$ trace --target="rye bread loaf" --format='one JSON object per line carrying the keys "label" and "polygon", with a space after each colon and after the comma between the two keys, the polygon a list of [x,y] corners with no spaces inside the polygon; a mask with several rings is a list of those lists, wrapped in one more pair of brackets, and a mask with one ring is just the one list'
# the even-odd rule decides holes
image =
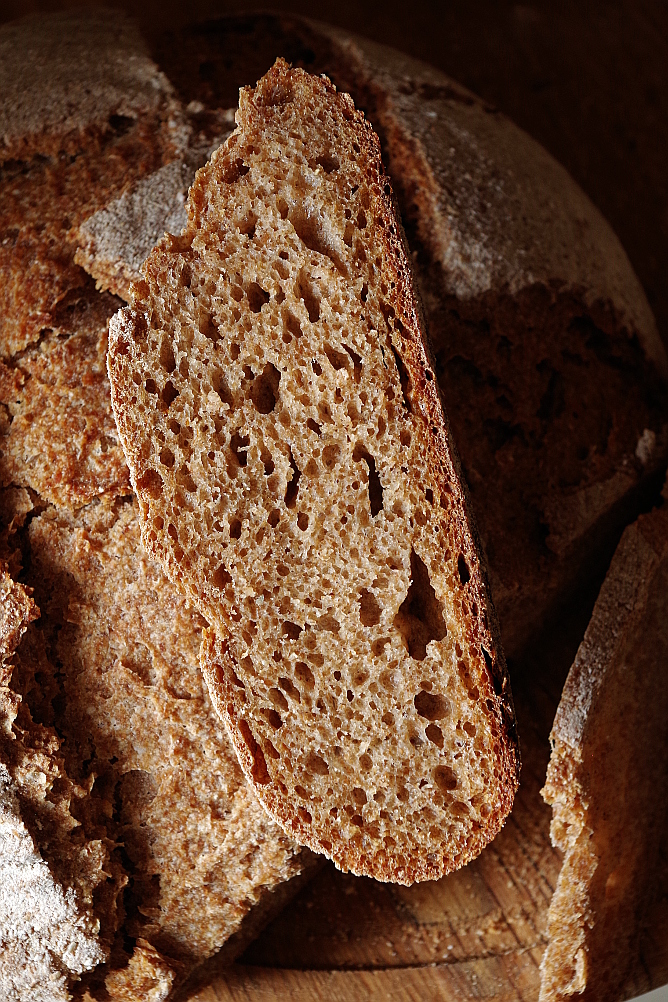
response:
{"label": "rye bread loaf", "polygon": [[377,139],[350,99],[320,79],[279,60],[254,89],[241,90],[237,129],[198,175],[188,198],[188,225],[179,238],[166,238],[147,259],[144,281],[133,287],[134,306],[111,320],[108,360],[114,411],[142,512],[142,539],[212,624],[202,647],[202,665],[217,709],[224,716],[244,770],[266,808],[300,842],[329,855],[341,867],[402,883],[437,877],[470,860],[498,831],[511,807],[520,767],[509,681],[446,424],[422,335],[420,311]]}
{"label": "rye bread loaf", "polygon": [[[623,527],[659,491],[668,453],[665,353],[643,291],[613,230],[564,170],[539,145],[499,113],[441,73],[402,54],[325,26],[286,16],[255,14],[221,19],[153,36],[152,50],[186,106],[198,109],[198,118],[219,113],[236,103],[239,87],[260,77],[279,55],[314,72],[326,72],[338,87],[349,92],[377,131],[407,231],[435,357],[437,376],[461,457],[490,570],[491,582],[507,656],[518,657],[577,585],[606,566]],[[127,235],[107,242],[97,267],[104,272],[106,259],[126,260]],[[112,211],[106,233],[122,227],[123,214]],[[85,264],[98,277],[93,259]]]}
{"label": "rye bread loaf", "polygon": [[[219,133],[225,116],[187,113],[174,101],[169,84],[148,57],[136,30],[121,17],[94,11],[45,19],[39,31],[32,20],[0,28],[0,44],[13,65],[36,64],[23,104],[2,88],[2,113],[18,124],[28,104],[46,119],[64,72],[63,95],[83,93],[78,121],[50,119],[44,129],[30,132],[35,116],[23,115],[27,141],[13,148],[0,169],[2,315],[0,326],[0,553],[13,580],[1,593],[6,652],[21,641],[3,670],[0,695],[3,826],[6,819],[15,835],[3,841],[0,879],[3,997],[100,999],[163,998],[187,977],[234,957],[296,884],[290,879],[310,865],[308,854],[284,837],[249,793],[232,749],[217,723],[197,665],[202,620],[176,596],[159,568],[141,552],[128,474],[111,412],[105,364],[108,318],[120,303],[96,292],[86,274],[74,264],[70,227],[174,156],[193,157]],[[6,877],[18,861],[31,865],[35,922]],[[41,614],[20,639],[20,617],[36,612],[29,585],[38,588]],[[59,58],[60,43],[69,50],[79,78],[73,84]],[[132,74],[139,76],[137,101],[129,94]]]}
{"label": "rye bread loaf", "polygon": [[651,903],[660,841],[667,821],[668,783],[668,492],[665,488],[663,507],[645,515],[625,530],[598,598],[593,615],[564,688],[551,735],[552,751],[543,795],[554,810],[550,835],[565,857],[548,915],[548,945],[541,965],[541,1001],[550,1002],[576,997],[604,1002],[619,998],[637,952],[642,915]]}

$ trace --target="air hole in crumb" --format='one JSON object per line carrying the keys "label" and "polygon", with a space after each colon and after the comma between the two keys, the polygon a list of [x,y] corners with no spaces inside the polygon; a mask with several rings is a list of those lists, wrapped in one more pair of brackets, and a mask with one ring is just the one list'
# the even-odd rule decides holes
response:
{"label": "air hole in crumb", "polygon": [[320,315],[320,296],[316,286],[312,281],[310,276],[303,268],[299,274],[297,282],[297,296],[303,301],[311,323],[318,322]]}
{"label": "air hole in crumb", "polygon": [[270,513],[268,517],[268,521],[271,527],[275,529],[280,520],[280,513],[278,509],[273,509]]}
{"label": "air hole in crumb", "polygon": [[286,698],[279,688],[273,687],[268,690],[268,697],[275,706],[278,707],[284,711],[287,711],[289,705]]}
{"label": "air hole in crumb", "polygon": [[433,505],[434,501],[434,497],[433,492],[430,488],[428,488],[425,493],[426,499],[429,503]]}
{"label": "air hole in crumb", "polygon": [[342,346],[353,361],[354,371],[354,381],[359,382],[361,378],[362,366],[362,358],[354,350],[344,343]]}
{"label": "air hole in crumb", "polygon": [[340,629],[340,624],[336,618],[330,613],[326,613],[317,619],[317,629],[337,634]]}
{"label": "air hole in crumb", "polygon": [[313,688],[315,684],[315,680],[312,672],[306,663],[300,661],[295,663],[294,669],[295,677],[307,688]]}
{"label": "air hole in crumb", "polygon": [[301,702],[301,695],[299,691],[292,681],[286,677],[282,676],[278,680],[280,687],[287,695],[289,697],[297,702]]}
{"label": "air hole in crumb", "polygon": [[307,418],[306,427],[315,432],[319,437],[321,434],[321,429],[320,425],[311,418]]}
{"label": "air hole in crumb", "polygon": [[327,763],[321,756],[316,753],[312,752],[308,756],[305,762],[305,766],[308,772],[315,775],[324,776],[329,774],[329,768]]}
{"label": "air hole in crumb", "polygon": [[476,733],[476,727],[473,723],[465,722],[463,726],[464,731],[466,732],[469,737],[473,738]]}
{"label": "air hole in crumb", "polygon": [[282,635],[293,641],[297,641],[302,631],[302,627],[293,622],[287,620],[283,622]]}
{"label": "air hole in crumb", "polygon": [[235,183],[248,173],[250,169],[241,158],[237,158],[231,161],[227,160],[219,161],[217,166],[223,181],[228,184]]}
{"label": "air hole in crumb", "polygon": [[275,709],[264,708],[260,711],[272,728],[276,730],[280,728],[283,722],[281,716]]}
{"label": "air hole in crumb", "polygon": [[360,619],[363,626],[368,627],[376,626],[380,622],[381,614],[381,608],[374,594],[366,589],[362,589],[360,600]]}
{"label": "air hole in crumb", "polygon": [[353,692],[349,689],[348,691],[347,689],[347,698],[349,702],[353,702],[354,696]]}
{"label": "air hole in crumb", "polygon": [[198,317],[198,328],[201,334],[209,340],[216,344],[220,338],[220,334],[217,326],[214,321],[212,314],[200,307]]}
{"label": "air hole in crumb", "polygon": [[458,571],[461,583],[464,585],[470,580],[470,571],[464,556],[460,553],[458,560]]}
{"label": "air hole in crumb", "polygon": [[165,336],[164,336],[161,343],[160,354],[160,362],[162,366],[168,374],[172,373],[176,367],[176,363],[172,345],[169,339]]}
{"label": "air hole in crumb", "polygon": [[322,167],[325,173],[329,174],[339,169],[340,163],[335,154],[329,151],[317,157],[316,163]]}
{"label": "air hole in crumb", "polygon": [[[289,207],[285,199],[279,196],[276,201],[276,205],[278,209],[280,215],[282,219],[286,219],[289,211]],[[289,258],[287,252],[281,252],[279,256],[286,260]]]}
{"label": "air hole in crumb", "polygon": [[258,411],[263,414],[270,413],[275,407],[278,397],[278,390],[281,374],[272,363],[267,363],[264,367],[263,372],[253,380],[250,392],[251,399]]}
{"label": "air hole in crumb", "polygon": [[361,298],[362,303],[366,303],[368,295],[368,286],[365,282],[362,287],[361,294],[360,298]]}
{"label": "air hole in crumb", "polygon": [[340,447],[336,444],[330,444],[325,446],[322,452],[322,461],[325,467],[329,470],[333,469],[340,454]]}
{"label": "air hole in crumb", "polygon": [[223,404],[227,404],[232,409],[234,409],[234,399],[224,374],[219,370],[215,369],[210,372],[210,377],[212,388],[219,396]]}
{"label": "air hole in crumb", "polygon": [[295,507],[298,493],[298,486],[301,473],[296,464],[290,447],[289,454],[290,465],[292,469],[292,476],[287,485],[284,501],[286,507],[291,509]]}
{"label": "air hole in crumb", "polygon": [[172,452],[168,447],[163,447],[160,453],[160,461],[162,465],[168,468],[173,468],[175,460],[174,454]]}
{"label": "air hole in crumb", "polygon": [[450,715],[452,707],[447,697],[422,690],[414,697],[414,704],[417,711],[420,716],[431,721],[440,720]]}
{"label": "air hole in crumb", "polygon": [[312,819],[311,815],[306,808],[300,806],[297,810],[298,815],[303,822],[307,824],[311,824]]}
{"label": "air hole in crumb", "polygon": [[360,443],[356,443],[353,452],[353,461],[358,463],[361,459],[367,464],[369,477],[368,478],[368,486],[371,514],[374,518],[383,507],[383,488],[377,471],[374,457],[369,454]]}
{"label": "air hole in crumb", "polygon": [[152,394],[157,394],[158,392],[157,386],[155,380],[151,378],[147,378],[145,382],[145,388],[147,393]]}
{"label": "air hole in crumb", "polygon": [[218,589],[222,591],[226,586],[232,582],[231,576],[224,565],[221,563],[212,576],[212,584]]}
{"label": "air hole in crumb", "polygon": [[236,430],[232,435],[230,441],[230,448],[239,466],[244,468],[247,464],[247,452],[244,451],[249,444],[250,440],[248,436],[243,436]]}
{"label": "air hole in crumb", "polygon": [[427,567],[415,552],[411,549],[411,574],[412,580],[405,599],[394,619],[394,624],[402,635],[410,656],[419,661],[425,660],[427,644],[434,640],[438,641],[444,638],[447,632],[440,603],[431,584]]}
{"label": "air hole in crumb", "polygon": [[154,499],[159,498],[162,494],[164,484],[162,478],[158,472],[150,468],[138,478],[137,483],[138,492],[147,494]]}
{"label": "air hole in crumb", "polygon": [[238,224],[238,228],[241,233],[247,236],[251,239],[254,238],[257,221],[257,217],[253,211],[249,211],[243,219]]}
{"label": "air hole in crumb", "polygon": [[312,360],[312,368],[317,377],[322,374],[322,368],[316,360]]}
{"label": "air hole in crumb", "polygon": [[240,519],[235,517],[230,520],[229,525],[229,532],[230,538],[239,539],[241,534],[242,524]]}
{"label": "air hole in crumb", "polygon": [[450,767],[446,766],[437,766],[434,770],[433,775],[434,781],[439,790],[448,793],[457,788],[458,783],[456,775]]}
{"label": "air hole in crumb", "polygon": [[261,449],[260,458],[263,465],[265,475],[268,476],[274,472],[275,466],[273,459],[270,452],[264,448]]}
{"label": "air hole in crumb", "polygon": [[297,522],[300,530],[304,531],[308,528],[309,520],[308,515],[303,512],[299,512]]}
{"label": "air hole in crumb", "polygon": [[301,338],[303,334],[299,321],[292,313],[288,312],[284,317],[284,321],[287,332],[296,338]]}
{"label": "air hole in crumb", "polygon": [[249,305],[252,312],[256,314],[260,313],[262,306],[269,302],[270,296],[261,286],[254,282],[248,286],[246,293]]}
{"label": "air hole in crumb", "polygon": [[413,412],[410,400],[410,379],[404,363],[394,345],[390,344],[391,349],[394,356],[400,380],[404,404],[409,413]]}
{"label": "air hole in crumb", "polygon": [[432,723],[427,726],[425,731],[426,737],[440,748],[443,748],[444,741],[441,729],[436,724]]}
{"label": "air hole in crumb", "polygon": [[348,366],[348,358],[346,354],[338,351],[328,344],[325,344],[323,349],[332,367],[337,371]]}
{"label": "air hole in crumb", "polygon": [[187,465],[183,464],[176,474],[176,480],[178,484],[186,489],[190,493],[195,493],[197,489],[196,484]]}
{"label": "air hole in crumb", "polygon": [[168,408],[173,401],[180,395],[170,380],[169,379],[166,383],[161,395],[161,399]]}

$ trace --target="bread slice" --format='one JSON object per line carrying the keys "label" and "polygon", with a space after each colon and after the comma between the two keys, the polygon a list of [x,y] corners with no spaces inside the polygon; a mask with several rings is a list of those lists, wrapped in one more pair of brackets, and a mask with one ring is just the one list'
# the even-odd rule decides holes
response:
{"label": "bread slice", "polygon": [[178,239],[167,237],[146,261],[144,282],[134,286],[134,306],[111,320],[108,362],[114,412],[142,512],[142,539],[213,626],[202,645],[202,664],[216,707],[225,718],[243,768],[265,807],[295,838],[356,872],[404,882],[437,877],[473,858],[498,831],[512,804],[519,764],[511,694],[492,607],[423,334],[419,307],[377,139],[347,95],[279,59],[254,90],[242,90],[237,130],[198,175],[189,195],[189,225]]}
{"label": "bread slice", "polygon": [[593,615],[564,688],[551,735],[552,751],[543,795],[554,810],[550,835],[565,857],[548,915],[548,943],[541,967],[541,1001],[554,1002],[576,995],[584,1000],[619,999],[636,954],[643,914],[652,899],[660,839],[666,830],[668,793],[668,493],[664,488],[664,506],[626,528],[598,598]]}

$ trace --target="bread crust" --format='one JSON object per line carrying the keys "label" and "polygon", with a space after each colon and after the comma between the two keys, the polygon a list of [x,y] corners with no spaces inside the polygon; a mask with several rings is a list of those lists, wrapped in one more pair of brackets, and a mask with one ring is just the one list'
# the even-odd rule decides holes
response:
{"label": "bread crust", "polygon": [[327,78],[314,79],[279,60],[254,90],[242,90],[240,122],[261,122],[263,105],[273,103],[266,95],[293,93],[306,102],[307,93],[355,135],[363,162],[374,165],[374,202],[369,211],[377,217],[387,285],[392,285],[392,343],[410,389],[405,405],[416,415],[427,477],[434,486],[434,496],[447,497],[447,528],[464,569],[468,612],[460,611],[462,628],[470,640],[471,670],[480,700],[490,711],[485,725],[494,735],[494,764],[486,781],[484,797],[489,809],[449,845],[435,832],[419,852],[402,820],[397,825],[407,842],[406,852],[380,850],[353,829],[345,838],[341,821],[314,822],[309,808],[299,807],[281,792],[281,773],[266,759],[252,733],[259,723],[239,686],[247,676],[239,654],[232,655],[227,616],[211,597],[212,580],[197,563],[197,551],[184,552],[167,531],[168,518],[153,483],[157,476],[170,492],[173,480],[155,472],[150,426],[157,416],[149,401],[149,426],[138,420],[138,400],[145,409],[144,393],[139,398],[134,375],[152,364],[147,340],[154,340],[149,301],[149,288],[159,289],[162,276],[177,273],[205,219],[209,185],[215,190],[217,170],[222,178],[236,155],[236,144],[246,142],[242,125],[197,179],[189,197],[189,226],[178,239],[166,239],[147,260],[147,282],[135,286],[135,308],[119,314],[111,323],[108,361],[114,411],[143,513],[142,537],[145,545],[162,560],[173,580],[189,594],[219,635],[208,635],[201,660],[218,710],[224,714],[243,768],[265,807],[297,840],[331,856],[339,866],[385,879],[407,882],[434,878],[471,859],[496,834],[510,808],[518,780],[519,756],[508,676],[459,478],[438,392],[421,331],[421,313],[388,181],[382,169],[377,138],[347,95],[337,93]]}
{"label": "bread crust", "polygon": [[668,701],[666,679],[668,656],[668,511],[665,507],[639,519],[625,530],[600,593],[589,626],[565,684],[551,733],[552,750],[543,796],[553,809],[551,831],[552,843],[564,852],[564,861],[548,913],[548,944],[541,966],[541,1002],[571,998],[574,993],[586,1000],[618,999],[636,951],[644,911],[651,901],[660,839],[665,828],[668,793]]}

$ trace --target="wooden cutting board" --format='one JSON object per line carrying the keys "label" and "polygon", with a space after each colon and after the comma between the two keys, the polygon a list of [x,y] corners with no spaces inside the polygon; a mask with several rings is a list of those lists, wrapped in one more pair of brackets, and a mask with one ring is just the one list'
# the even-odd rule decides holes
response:
{"label": "wooden cutting board", "polygon": [[[549,837],[550,811],[540,795],[549,756],[549,732],[562,686],[590,616],[600,583],[596,581],[532,647],[532,652],[512,669],[523,762],[521,784],[510,818],[500,834],[473,863],[441,880],[405,888],[342,874],[328,863],[232,967],[190,998],[195,1002],[271,1002],[282,999],[354,1002],[361,1000],[446,1000],[460,1002],[492,998],[500,1002],[537,1002],[540,984],[539,967],[544,949],[547,911],[561,865],[560,853],[552,848]],[[657,881],[658,893],[623,998],[629,998],[668,982],[668,863],[665,851]]]}

